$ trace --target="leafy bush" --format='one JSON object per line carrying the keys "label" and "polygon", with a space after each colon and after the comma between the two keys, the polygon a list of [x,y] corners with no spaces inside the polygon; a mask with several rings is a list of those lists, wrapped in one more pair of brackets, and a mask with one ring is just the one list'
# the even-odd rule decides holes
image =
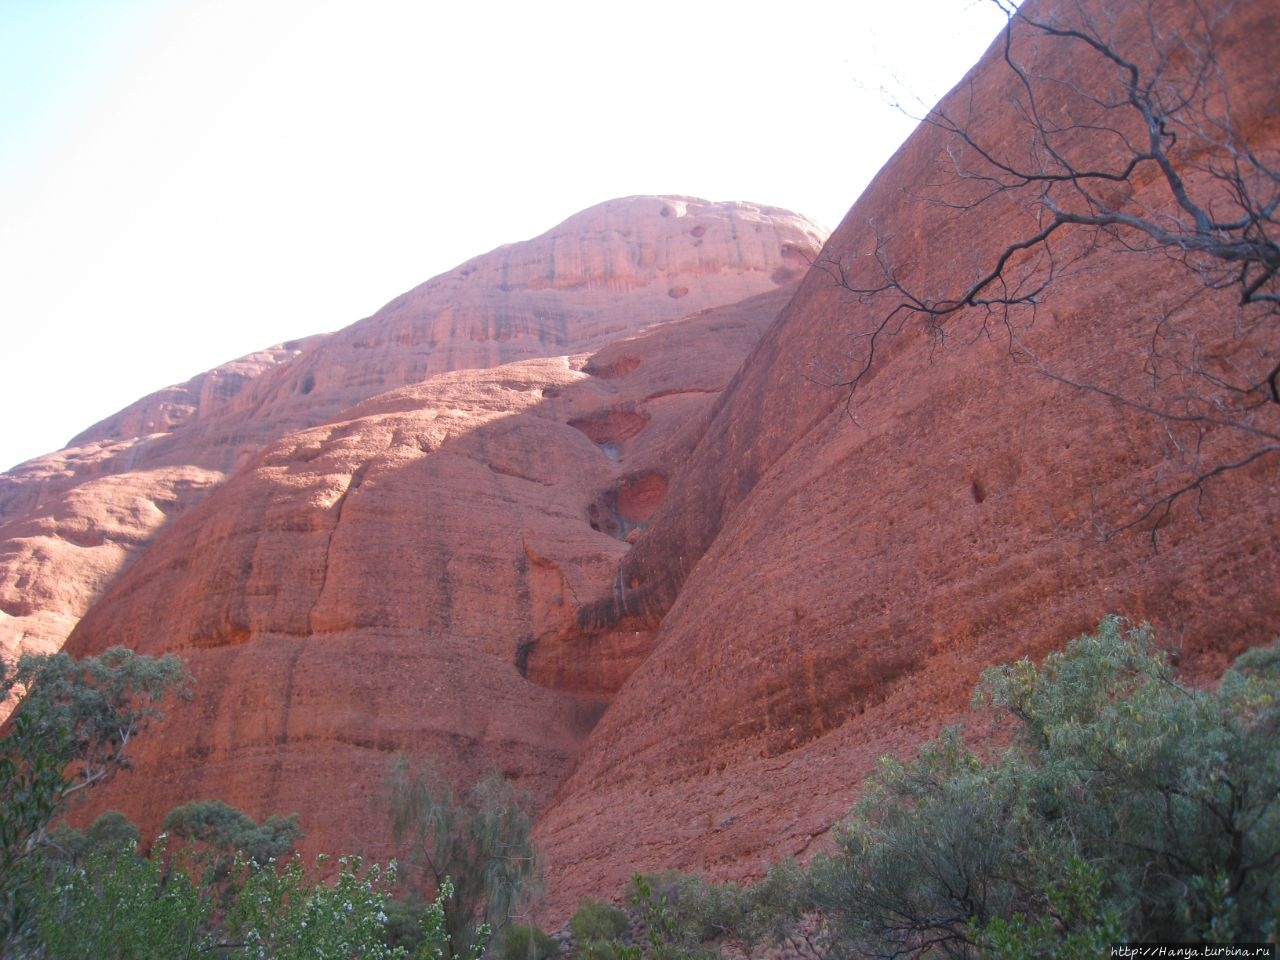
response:
{"label": "leafy bush", "polygon": [[587,899],[582,901],[569,922],[569,930],[575,941],[580,944],[592,941],[607,941],[620,938],[629,929],[630,919],[626,912],[607,903],[597,900]]}
{"label": "leafy bush", "polygon": [[560,952],[560,944],[537,926],[521,924],[512,924],[506,928],[502,940],[501,957],[505,960],[549,960]]}
{"label": "leafy bush", "polygon": [[981,955],[989,960],[1068,960],[1109,956],[1112,945],[1126,939],[1115,909],[1104,902],[1102,895],[1102,870],[1073,855],[1066,866],[1066,879],[1052,884],[1046,894],[1046,910],[1034,920],[1018,913],[1008,920],[1002,917],[992,917],[984,923],[972,922],[970,931]]}
{"label": "leafy bush", "polygon": [[746,909],[738,925],[730,932],[749,956],[758,947],[782,947],[790,956],[805,957],[819,956],[825,951],[826,945],[816,918],[811,878],[795,861],[788,859],[772,867],[764,878],[749,888]]}
{"label": "leafy bush", "polygon": [[141,835],[136,825],[118,811],[108,810],[99,815],[84,833],[62,823],[49,831],[49,855],[60,856],[77,861],[99,852],[130,845],[136,846],[141,841]]}
{"label": "leafy bush", "polygon": [[140,960],[157,957],[180,959],[197,957],[207,938],[206,925],[212,911],[211,903],[200,895],[196,884],[183,871],[171,872],[165,865],[163,855],[147,859],[131,844],[102,847],[88,855],[82,867],[62,865],[48,873],[44,888],[34,897],[36,922],[43,951],[36,954],[54,960],[81,960],[90,956]]}
{"label": "leafy bush", "polygon": [[[764,878],[754,884],[714,883],[694,875],[671,872],[655,875],[633,875],[628,899],[638,912],[645,931],[646,954],[652,958],[713,956],[727,948],[735,955],[754,956],[758,951],[778,948],[792,957],[822,957],[823,941],[817,930],[809,876],[793,860],[784,861],[772,868]],[[617,938],[583,940],[576,932],[581,960],[616,960],[626,948]],[[632,947],[638,960],[642,948]]]}
{"label": "leafy bush", "polygon": [[[90,855],[80,867],[58,861],[51,863],[43,886],[34,897],[39,946],[29,954],[55,960],[82,960],[87,957],[110,957],[122,960],[191,960],[203,956],[241,956],[255,960],[444,960],[451,955],[440,902],[426,904],[419,918],[418,935],[413,950],[387,943],[387,890],[394,881],[394,871],[364,866],[358,858],[339,859],[337,878],[327,883],[305,868],[297,856],[282,864],[257,864],[241,855],[232,865],[233,882],[217,889],[198,882],[181,862],[172,861],[160,843],[149,858],[141,857],[134,846],[106,848]],[[328,872],[322,859],[316,873]]]}
{"label": "leafy bush", "polygon": [[414,960],[447,960],[451,955],[444,923],[443,898],[439,897],[433,902],[417,897],[406,899],[393,898],[387,900],[382,909],[386,917],[383,933],[383,941],[393,952],[400,951],[405,956]]}
{"label": "leafy bush", "polygon": [[[296,818],[270,817],[261,826],[243,813],[217,801],[197,802],[175,810],[166,822],[178,841],[215,851],[220,867],[213,886],[187,868],[201,859],[177,856],[160,841],[146,858],[137,851],[138,829],[119,813],[107,811],[84,833],[50,825],[76,794],[127,767],[126,749],[133,737],[159,716],[158,705],[170,693],[184,694],[190,678],[177,657],[149,658],[116,647],[99,657],[76,661],[66,656],[23,657],[11,672],[0,663],[0,697],[24,691],[21,703],[0,744],[0,958],[39,957],[57,960],[110,957],[120,960],[181,960],[205,956],[242,956],[265,960],[441,960],[453,956],[440,897],[420,912],[414,952],[386,943],[386,888],[393,878],[375,866],[365,869],[358,860],[340,860],[337,878],[329,884],[313,877],[296,857],[281,865],[272,860],[300,836]],[[440,887],[441,899],[452,893],[447,879]]]}
{"label": "leafy bush", "polygon": [[835,950],[874,956],[921,955],[930,951],[969,957],[980,947],[998,956],[1019,957],[1028,943],[1073,943],[1083,946],[1120,940],[1264,940],[1273,935],[1280,906],[1280,751],[1280,647],[1252,650],[1239,659],[1214,692],[1180,685],[1146,628],[1126,629],[1122,621],[1108,618],[1094,635],[1081,637],[1038,667],[1026,660],[986,671],[974,699],[1014,725],[1014,744],[998,756],[982,756],[967,749],[956,730],[947,731],[908,764],[885,759],[851,816],[837,833],[837,850],[815,861],[811,873],[814,896]]}
{"label": "leafy bush", "polygon": [[106,780],[127,765],[126,750],[133,737],[161,715],[157,705],[171,694],[185,695],[190,679],[181,660],[173,656],[149,658],[117,646],[98,656],[77,661],[64,654],[48,656],[23,655],[13,670],[0,663],[0,701],[22,692],[22,700],[0,743],[0,869],[0,957],[18,953],[32,934],[35,911],[32,896],[40,874],[40,859],[50,848],[50,825],[78,792]]}
{"label": "leafy bush", "polygon": [[202,800],[187,803],[173,809],[165,817],[163,827],[172,847],[184,846],[186,854],[213,868],[216,873],[224,873],[238,853],[259,866],[286,857],[303,837],[297,815],[267,817],[261,824],[242,811],[220,800]]}
{"label": "leafy bush", "polygon": [[[274,864],[259,865],[241,858],[237,864],[244,874],[233,903],[226,910],[226,930],[229,941],[245,944],[249,955],[280,960],[384,960],[392,960],[398,953],[384,943],[386,888],[394,879],[394,872],[385,873],[376,865],[365,868],[359,858],[339,859],[340,872],[334,885],[312,880],[296,856],[278,869]],[[421,956],[443,956],[448,943],[437,941],[435,954],[418,949]]]}
{"label": "leafy bush", "polygon": [[517,907],[536,887],[538,875],[537,859],[530,838],[532,823],[527,800],[498,774],[489,775],[460,796],[435,768],[427,764],[414,770],[402,759],[392,767],[386,790],[395,839],[402,851],[401,862],[416,872],[420,890],[440,890],[448,878],[451,894],[443,900],[446,926],[456,958],[480,954],[491,931],[500,933]]}
{"label": "leafy bush", "polygon": [[675,873],[647,876],[636,873],[633,877],[629,900],[640,915],[648,945],[647,956],[652,960],[681,960],[706,956],[711,952],[701,946],[709,936],[705,916],[698,906],[708,886],[701,878]]}

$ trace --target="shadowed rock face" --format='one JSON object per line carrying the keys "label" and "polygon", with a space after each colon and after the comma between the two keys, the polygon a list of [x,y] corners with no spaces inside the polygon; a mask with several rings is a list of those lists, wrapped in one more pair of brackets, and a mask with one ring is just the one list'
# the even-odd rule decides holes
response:
{"label": "shadowed rock face", "polygon": [[56,650],[91,603],[164,525],[246,464],[269,443],[298,430],[346,418],[348,409],[362,400],[449,370],[486,368],[521,359],[589,353],[604,344],[706,308],[791,284],[822,241],[822,229],[793,213],[745,204],[714,204],[690,198],[636,197],[609,202],[583,212],[539,238],[502,247],[418,287],[352,327],[260,351],[145,398],[83,432],[65,450],[32,461],[0,476],[0,656],[14,656],[18,650]]}

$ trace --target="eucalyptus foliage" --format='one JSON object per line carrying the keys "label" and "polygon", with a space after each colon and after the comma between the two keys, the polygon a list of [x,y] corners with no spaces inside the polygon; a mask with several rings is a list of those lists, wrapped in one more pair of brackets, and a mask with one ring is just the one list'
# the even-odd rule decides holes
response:
{"label": "eucalyptus foliage", "polygon": [[[437,900],[419,905],[406,920],[413,928],[413,948],[389,943],[387,910],[394,871],[348,858],[309,872],[298,858],[278,859],[301,836],[296,817],[270,817],[261,823],[220,801],[199,801],[175,809],[166,820],[173,846],[161,839],[145,856],[138,848],[138,829],[119,813],[107,811],[85,833],[52,824],[78,792],[129,766],[126,753],[130,741],[160,714],[158,706],[168,694],[185,694],[190,680],[181,661],[173,655],[155,659],[116,647],[99,657],[77,661],[65,655],[22,658],[14,669],[0,673],[0,695],[23,695],[0,745],[0,959],[81,960],[173,960],[209,956],[257,960],[445,960],[456,955],[445,927],[445,902],[453,893],[448,877],[442,879]],[[482,931],[473,934],[467,960],[474,960],[486,946]]]}
{"label": "eucalyptus foliage", "polygon": [[418,936],[413,950],[387,944],[386,930],[390,888],[394,882],[394,867],[365,866],[357,857],[338,860],[336,878],[321,879],[332,867],[322,858],[311,871],[295,856],[283,862],[257,863],[239,854],[230,869],[231,882],[214,887],[193,876],[181,860],[173,860],[161,843],[145,858],[131,844],[98,850],[77,866],[63,861],[49,861],[33,900],[38,934],[25,955],[53,960],[83,960],[89,956],[111,960],[184,960],[206,956],[252,960],[444,960],[451,955],[439,899],[420,910]]}
{"label": "eucalyptus foliage", "polygon": [[286,817],[269,816],[260,823],[239,809],[219,800],[191,801],[173,809],[165,817],[163,828],[171,846],[180,849],[182,855],[193,867],[202,869],[201,881],[207,885],[226,880],[234,860],[238,858],[260,865],[285,859],[303,836],[296,813]]}
{"label": "eucalyptus foliage", "polygon": [[127,748],[134,736],[160,715],[159,704],[172,693],[186,694],[189,678],[181,660],[173,656],[150,658],[116,646],[97,657],[75,660],[64,654],[46,656],[24,655],[11,670],[0,664],[0,700],[21,695],[21,701],[0,742],[0,916],[0,958],[13,957],[31,934],[33,919],[32,888],[37,876],[36,854],[49,843],[49,825],[77,792],[104,781],[128,765]]}
{"label": "eucalyptus foliage", "polygon": [[[257,960],[394,960],[408,956],[402,949],[386,946],[385,935],[387,890],[394,881],[394,870],[385,871],[375,864],[366,868],[358,857],[338,860],[339,875],[333,884],[314,881],[297,856],[280,866],[274,863],[258,864],[242,858],[237,861],[237,870],[243,873],[233,903],[226,909],[224,942],[243,948],[243,956]],[[439,960],[446,956],[442,925],[435,925],[436,940],[416,955],[424,959]]]}
{"label": "eucalyptus foliage", "polygon": [[1065,652],[1050,655],[1039,669],[1025,661],[986,672],[977,696],[1017,720],[1020,742],[1007,763],[1025,765],[1033,776],[1039,821],[1069,831],[1075,851],[1089,861],[1106,864],[1106,891],[1136,934],[1156,939],[1260,940],[1274,930],[1280,882],[1280,645],[1246,651],[1224,676],[1217,690],[1197,689],[1180,683],[1146,627],[1126,631],[1120,620],[1105,620],[1096,635],[1079,638]]}

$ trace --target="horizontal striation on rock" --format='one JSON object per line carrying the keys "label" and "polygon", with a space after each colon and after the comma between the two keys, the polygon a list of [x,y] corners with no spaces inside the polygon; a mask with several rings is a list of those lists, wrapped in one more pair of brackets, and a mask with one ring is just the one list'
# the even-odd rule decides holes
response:
{"label": "horizontal striation on rock", "polygon": [[[1176,376],[1162,382],[1142,366],[1151,349],[1152,317],[1167,316],[1166,336],[1187,328],[1208,357],[1231,348],[1240,292],[1214,289],[1167,256],[1141,256],[1085,237],[1077,249],[1059,242],[1053,253],[1072,270],[1037,298],[1034,322],[1017,330],[1024,362],[1015,362],[1005,331],[980,309],[956,317],[949,341],[932,340],[923,321],[877,343],[877,361],[850,406],[848,389],[830,385],[856,370],[865,336],[893,309],[893,294],[859,296],[837,284],[838,266],[889,263],[905,288],[943,292],[966,283],[1009,242],[1027,234],[1037,211],[1001,197],[981,206],[922,202],[954,166],[958,148],[942,128],[920,127],[855,205],[820,255],[831,269],[812,271],[715,404],[712,420],[621,566],[615,590],[598,605],[605,630],[609,617],[653,629],[653,648],[588,737],[573,771],[537,824],[537,838],[549,853],[554,915],[567,915],[579,898],[622,889],[633,870],[685,869],[723,877],[759,877],[777,859],[814,853],[882,754],[906,756],[943,726],[962,717],[979,673],[988,664],[1043,654],[1113,613],[1152,622],[1191,678],[1212,679],[1241,649],[1271,640],[1280,625],[1280,477],[1267,459],[1217,479],[1195,503],[1180,501],[1170,523],[1104,539],[1099,533],[1124,525],[1179,477],[1177,434],[1168,423],[1045,376],[1041,370],[1111,390],[1182,388]],[[1280,28],[1275,11],[1255,4],[1224,21],[1219,54],[1239,131],[1273,158],[1280,145],[1275,84],[1258,83]],[[1017,93],[994,50],[953,97],[950,109],[1010,103]],[[978,112],[987,137],[1016,144],[1017,116],[992,107]],[[1210,431],[1200,452],[1232,463],[1239,438]],[[1111,38],[1141,37],[1148,24],[1116,13],[1105,20]],[[1125,201],[1159,210],[1152,183]],[[1027,9],[1069,15],[1076,5],[1041,3]]]}
{"label": "horizontal striation on rock", "polygon": [[[712,308],[615,341],[594,354],[520,361],[489,369],[444,372],[356,404],[343,418],[281,437],[161,535],[82,618],[66,649],[85,654],[123,642],[146,653],[176,652],[189,660],[198,691],[195,702],[173,706],[162,735],[138,740],[131,781],[149,784],[142,798],[123,779],[97,794],[83,812],[114,805],[155,826],[172,804],[216,795],[254,812],[298,811],[313,850],[341,848],[354,828],[368,851],[388,856],[388,821],[368,806],[396,753],[432,758],[463,780],[497,766],[546,804],[568,771],[584,736],[650,649],[651,630],[607,616],[601,629],[582,608],[611,589],[631,534],[641,530],[665,493],[665,482],[697,440],[715,397],[796,287],[791,283],[732,305]],[[365,792],[334,800],[326,785],[356,774]],[[611,497],[624,528],[599,522],[598,505]]]}
{"label": "horizontal striation on rock", "polygon": [[149,470],[84,479],[79,484],[44,497],[41,509],[0,523],[0,650],[8,659],[23,653],[57,652],[74,626],[109,582],[136,557],[167,522],[199,500],[223,480],[222,474],[194,467]]}
{"label": "horizontal striation on rock", "polygon": [[[26,463],[0,477],[0,523],[22,525],[52,518],[71,491],[99,489],[88,482],[114,475],[145,491],[153,474],[164,471],[202,471],[205,477],[234,475],[277,438],[346,417],[349,410],[365,400],[451,370],[489,368],[517,360],[580,354],[712,306],[791,286],[806,258],[815,254],[825,234],[816,225],[790,212],[739,203],[715,203],[687,198],[635,197],[605,203],[578,214],[540,238],[499,247],[395,299],[379,312],[337,333],[318,335],[251,354],[145,398],[83,432],[64,450]],[[124,568],[127,557],[71,553],[41,533],[0,557],[0,576],[25,586],[31,637],[42,649],[57,648],[88,603]],[[13,656],[28,628],[9,620],[0,638],[0,656]],[[130,550],[138,551],[160,528],[142,518]],[[54,603],[44,614],[34,608],[68,588],[81,595],[76,604]],[[22,569],[3,574],[4,556],[25,556]],[[184,510],[201,498],[190,491],[178,501]],[[55,553],[63,559],[48,563],[27,561]],[[202,495],[218,485],[208,481],[197,488]],[[84,589],[59,585],[80,580]]]}

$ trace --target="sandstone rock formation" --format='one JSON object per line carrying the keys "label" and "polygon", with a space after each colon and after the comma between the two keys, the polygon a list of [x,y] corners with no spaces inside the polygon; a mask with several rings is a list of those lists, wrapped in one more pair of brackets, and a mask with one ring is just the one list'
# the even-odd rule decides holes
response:
{"label": "sandstone rock formation", "polygon": [[[1280,634],[1280,482],[1274,457],[1221,477],[1194,503],[1185,497],[1153,539],[1150,523],[1104,541],[1099,532],[1126,524],[1178,474],[1170,466],[1180,428],[1053,380],[1031,362],[1015,362],[1002,328],[980,333],[992,314],[976,310],[955,319],[950,343],[930,342],[922,323],[878,344],[884,355],[849,407],[849,393],[822,385],[885,316],[895,294],[860,297],[836,284],[837,269],[879,254],[905,286],[940,291],[961,286],[1026,228],[1027,210],[999,201],[967,209],[907,201],[946,179],[960,149],[945,130],[925,125],[912,136],[850,212],[823,251],[831,272],[813,271],[726,391],[699,445],[621,566],[616,610],[655,629],[653,649],[594,728],[570,777],[538,824],[538,839],[554,857],[550,882],[565,910],[581,895],[621,889],[633,869],[689,868],[723,876],[758,875],[781,857],[807,855],[850,804],[881,754],[909,755],[915,746],[963,714],[978,674],[986,665],[1044,653],[1113,613],[1153,622],[1191,677],[1213,678],[1238,651]],[[1054,373],[1119,391],[1153,379],[1143,365],[1156,316],[1199,333],[1204,352],[1214,352],[1212,317],[1238,316],[1238,290],[1205,291],[1202,278],[1162,256],[1136,255],[1100,243],[1045,293],[1020,340]],[[1280,29],[1275,10],[1236,9],[1217,55],[1232,87],[1235,129],[1274,158],[1280,145],[1280,96],[1265,66]],[[952,113],[983,103],[994,142],[1022,142],[1012,111],[994,112],[1019,93],[993,50],[951,99]],[[1115,42],[1140,41],[1146,22],[1109,18],[1094,10]],[[1027,8],[1070,18],[1073,4]]]}
{"label": "sandstone rock formation", "polygon": [[196,419],[219,417],[246,384],[299,354],[305,342],[275,347],[246,356],[140,400],[75,437],[66,449],[28,462],[0,476],[0,657],[12,658],[23,652],[52,652],[60,648],[77,621],[106,586],[170,519],[182,512],[225,479],[221,469],[211,468],[211,458],[190,449],[165,458],[153,455]]}
{"label": "sandstone rock formation", "polygon": [[[689,198],[633,197],[586,210],[540,238],[499,248],[417,288],[347,330],[281,345],[237,360],[141,400],[84,432],[66,450],[29,462],[0,477],[0,657],[22,649],[56,650],[78,618],[161,525],[236,470],[276,437],[331,420],[361,400],[449,369],[486,367],[518,359],[581,353],[654,325],[789,283],[797,278],[823,238],[821,229],[792,213],[744,204],[715,204]],[[95,490],[110,491],[100,508],[115,515],[110,529],[93,535],[111,547],[86,553],[85,535],[66,532],[97,525]],[[111,506],[125,496],[137,502],[131,513]],[[88,488],[87,481],[115,478]]]}
{"label": "sandstone rock formation", "polygon": [[706,311],[612,345],[588,362],[561,357],[441,374],[359,404],[340,420],[283,437],[164,533],[85,615],[67,647],[81,654],[125,642],[146,653],[179,652],[197,677],[197,700],[172,710],[163,736],[139,741],[134,774],[95,797],[95,805],[124,805],[150,829],[174,803],[214,795],[251,811],[298,810],[316,849],[359,847],[386,856],[386,822],[372,806],[396,752],[434,758],[459,779],[475,778],[495,766],[545,802],[563,778],[579,745],[613,694],[649,651],[649,630],[638,624],[611,622],[600,631],[577,616],[586,602],[609,591],[627,546],[624,532],[644,523],[721,386],[793,290],[788,286],[733,306]]}
{"label": "sandstone rock formation", "polygon": [[[136,771],[95,796],[92,809],[119,806],[151,830],[172,804],[217,796],[258,815],[299,811],[312,848],[389,852],[377,802],[382,773],[397,750],[435,759],[461,779],[494,765],[535,793],[553,921],[584,896],[613,896],[634,869],[680,868],[747,877],[780,857],[811,854],[882,753],[905,753],[963,713],[975,679],[986,664],[1045,652],[1112,612],[1155,622],[1192,678],[1211,678],[1238,651],[1280,630],[1280,480],[1270,459],[1216,478],[1198,501],[1179,500],[1167,523],[1103,540],[1098,532],[1131,520],[1170,477],[1171,425],[1044,374],[1115,389],[1138,381],[1154,315],[1187,323],[1233,315],[1235,291],[1211,291],[1179,264],[1097,243],[1057,249],[1071,269],[1037,299],[1033,324],[1016,327],[1020,353],[987,310],[957,314],[945,343],[910,325],[886,340],[855,398],[830,384],[856,365],[894,295],[859,295],[835,283],[841,268],[890,263],[896,284],[939,292],[965,283],[1037,216],[1008,196],[973,206],[936,196],[959,152],[953,133],[924,125],[887,166],[797,284],[815,246],[815,229],[790,214],[668,198],[635,198],[592,209],[530,244],[501,248],[426,284],[344,331],[270,353],[231,390],[178,389],[112,419],[75,448],[10,479],[0,515],[16,532],[3,607],[55,634],[83,613],[67,648],[85,654],[118,642],[188,657],[200,694],[139,746]],[[1273,11],[1255,3],[1227,23],[1218,53],[1240,132],[1271,151],[1280,143],[1280,104],[1266,68],[1280,27]],[[994,49],[949,101],[960,113],[976,103],[985,136],[1019,143],[1014,86]],[[1118,43],[1145,25],[1118,14],[1105,25]],[[100,552],[76,554],[57,572],[55,539]],[[1027,0],[1046,16],[1082,7]],[[1137,184],[1136,203],[1157,207],[1150,182]]]}
{"label": "sandstone rock formation", "polygon": [[[164,735],[139,744],[134,773],[79,812],[119,805],[152,831],[174,803],[218,796],[257,814],[298,810],[316,849],[363,848],[385,856],[386,820],[370,808],[396,752],[434,758],[461,779],[498,767],[546,802],[606,702],[648,650],[649,631],[617,622],[591,636],[593,657],[581,658],[579,606],[609,590],[618,561],[665,493],[667,478],[690,449],[711,402],[786,300],[823,239],[819,227],[785,211],[680,198],[630,198],[588,210],[535,241],[500,248],[418,288],[345,331],[271,349],[147,398],[85,432],[69,450],[25,465],[5,479],[6,531],[12,531],[5,623],[28,648],[38,625],[49,648],[80,620],[68,649],[82,655],[121,642],[148,653],[178,652],[187,658],[201,694],[173,711]],[[107,493],[135,499],[109,513]]]}
{"label": "sandstone rock formation", "polygon": [[74,485],[62,486],[57,481],[67,475],[67,459],[52,457],[26,464],[26,481],[48,470],[50,488],[38,494],[37,506],[0,524],[0,654],[11,658],[25,652],[42,653],[56,652],[102,590],[174,515],[179,514],[224,479],[221,473],[194,466],[158,468],[104,476],[82,475]]}

